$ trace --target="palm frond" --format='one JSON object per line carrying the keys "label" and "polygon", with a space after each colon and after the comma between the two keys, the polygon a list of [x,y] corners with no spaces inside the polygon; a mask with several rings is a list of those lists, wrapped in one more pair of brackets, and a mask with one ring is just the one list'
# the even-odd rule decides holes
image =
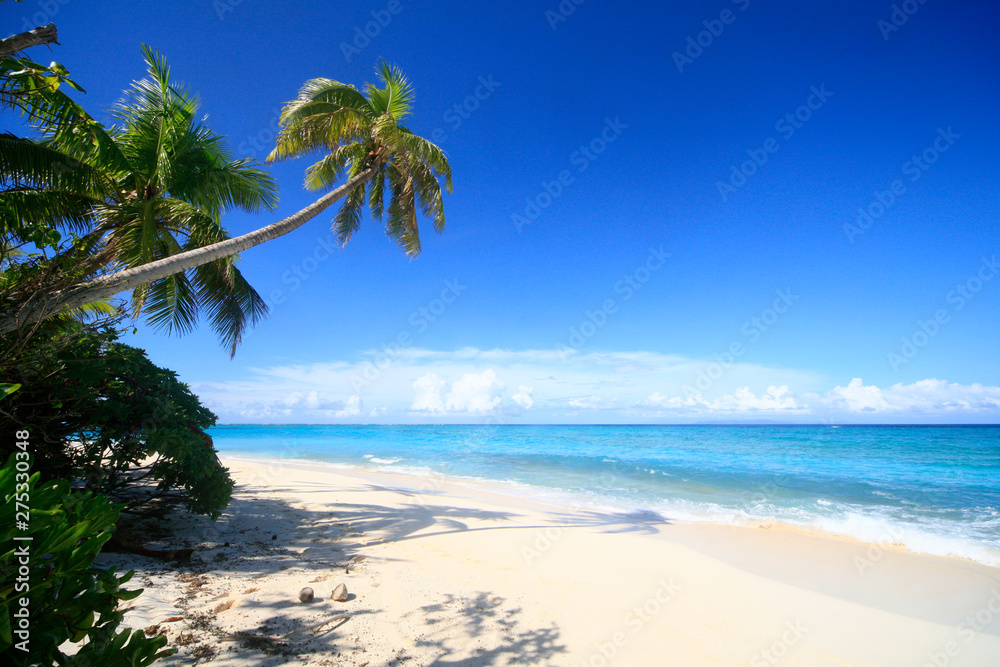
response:
{"label": "palm frond", "polygon": [[0,59],[0,108],[10,107],[19,111],[33,124],[40,126],[50,126],[65,125],[74,121],[79,107],[59,89],[63,83],[81,92],[86,92],[68,76],[69,72],[60,64],[53,62],[46,66],[34,62],[26,57],[9,55]]}
{"label": "palm frond", "polygon": [[423,214],[432,219],[436,231],[443,232],[445,225],[445,217],[442,197],[439,182],[430,169],[424,163],[416,162],[412,167],[411,171],[414,175],[415,193]]}
{"label": "palm frond", "polygon": [[46,189],[18,188],[0,192],[0,229],[21,238],[22,233],[36,223],[44,223],[53,228],[70,230],[76,233],[83,233],[89,230],[93,224],[95,207],[102,201],[70,191]]}
{"label": "palm frond", "polygon": [[196,267],[194,271],[194,280],[198,288],[199,303],[209,312],[212,328],[230,352],[230,358],[234,356],[248,326],[254,325],[268,313],[265,301],[250,285],[235,265],[234,258],[230,257]]}
{"label": "palm frond", "polygon": [[306,82],[300,89],[297,97],[284,106],[279,117],[279,124],[284,125],[294,124],[302,119],[317,113],[327,113],[340,108],[351,108],[357,111],[371,113],[369,100],[353,86],[324,78],[315,78]]}
{"label": "palm frond", "polygon": [[[181,197],[194,203],[212,214],[217,214],[237,208],[249,212],[274,211],[278,204],[278,185],[275,179],[252,158],[231,161],[213,160],[199,168],[178,169],[178,173],[183,180],[175,183],[169,192],[176,197]],[[185,167],[183,159],[178,161],[181,168]]]}
{"label": "palm frond", "polygon": [[414,93],[411,85],[399,68],[383,61],[375,67],[376,74],[386,87],[380,88],[370,83],[366,86],[366,93],[374,110],[379,114],[389,114],[395,121],[399,121],[411,113],[414,97]]}
{"label": "palm frond", "polygon": [[387,235],[395,240],[409,256],[416,256],[421,252],[421,245],[417,223],[414,188],[412,179],[404,176],[392,184],[392,195],[388,213],[386,229]]}
{"label": "palm frond", "polygon": [[410,153],[414,154],[431,169],[436,176],[444,178],[446,190],[450,193],[452,192],[452,174],[449,162],[443,150],[433,143],[414,134],[404,127],[400,127],[399,131],[402,143]]}
{"label": "palm frond", "polygon": [[366,84],[363,96],[353,87],[328,79],[311,79],[302,86],[297,97],[284,106],[280,118],[281,126],[274,150],[268,155],[267,162],[283,160],[323,151],[323,157],[306,170],[306,187],[310,189],[328,188],[344,177],[353,177],[373,167],[376,171],[366,186],[357,188],[348,195],[334,220],[334,228],[341,243],[346,243],[359,227],[366,198],[372,217],[385,220],[386,231],[411,257],[421,250],[418,225],[418,212],[432,219],[435,230],[444,230],[445,218],[441,186],[452,192],[452,172],[446,156],[440,147],[414,134],[399,122],[411,112],[414,99],[413,87],[398,68],[383,61],[376,68],[377,82]]}
{"label": "palm frond", "polygon": [[297,97],[284,106],[279,118],[280,128],[275,148],[267,158],[268,162],[287,159],[323,149],[333,150],[344,144],[363,139],[366,135],[366,129],[374,116],[368,99],[351,86],[325,78],[316,78],[306,82],[300,89]]}
{"label": "palm frond", "polygon": [[50,115],[41,117],[35,124],[35,128],[44,139],[46,144],[82,163],[98,166],[108,174],[117,175],[128,173],[131,166],[115,141],[116,129],[105,127],[62,91],[53,91],[47,95],[48,104],[53,110]]}
{"label": "palm frond", "polygon": [[119,304],[111,299],[102,299],[84,305],[75,310],[70,312],[71,315],[83,321],[94,320],[118,315],[119,311]]}
{"label": "palm frond", "polygon": [[336,148],[318,162],[310,166],[306,172],[305,185],[308,190],[319,190],[329,188],[335,185],[352,164],[360,164],[365,152],[359,143],[353,143]]}
{"label": "palm frond", "polygon": [[81,161],[51,145],[16,136],[9,133],[0,133],[0,182],[9,187],[25,186],[43,188],[62,189],[100,196],[108,195],[111,189],[108,179],[101,169]]}
{"label": "palm frond", "polygon": [[370,118],[362,112],[349,107],[333,107],[325,103],[313,103],[316,113],[282,125],[277,135],[275,147],[266,158],[267,162],[279,161],[301,156],[318,150],[333,150],[342,145],[364,140],[369,136]]}
{"label": "palm frond", "polygon": [[334,219],[333,228],[341,245],[345,245],[360,226],[362,209],[365,203],[365,187],[357,187],[348,194],[337,215]]}
{"label": "palm frond", "polygon": [[147,66],[148,77],[134,82],[114,108],[114,117],[123,124],[128,139],[124,142],[133,163],[141,168],[138,174],[142,186],[155,188],[159,192],[168,192],[173,184],[177,167],[174,159],[176,149],[192,131],[193,121],[199,106],[196,96],[185,89],[172,85],[169,78],[169,68],[164,58],[146,45],[142,46]]}
{"label": "palm frond", "polygon": [[405,156],[409,152],[399,125],[395,122],[390,114],[382,114],[371,125],[371,139],[379,146],[383,147],[383,152],[397,160]]}
{"label": "palm frond", "polygon": [[384,162],[379,168],[378,172],[373,176],[368,185],[369,206],[372,217],[376,220],[382,220],[384,209],[384,201],[385,183],[388,167]]}
{"label": "palm frond", "polygon": [[177,273],[149,284],[143,299],[143,310],[147,315],[146,320],[152,326],[169,334],[186,334],[193,330],[197,322],[199,303],[197,292],[185,273]]}

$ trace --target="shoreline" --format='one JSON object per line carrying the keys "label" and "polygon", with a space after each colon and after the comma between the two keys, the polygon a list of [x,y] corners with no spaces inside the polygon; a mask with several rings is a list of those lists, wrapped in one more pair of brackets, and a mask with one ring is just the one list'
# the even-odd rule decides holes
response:
{"label": "shoreline", "polygon": [[[1000,570],[1000,552],[985,545],[975,545],[992,557],[992,562],[960,554],[917,550],[897,540],[907,529],[890,526],[874,541],[844,532],[838,532],[813,525],[801,525],[773,518],[735,520],[727,522],[713,517],[698,518],[666,516],[655,510],[614,506],[583,498],[567,491],[511,480],[501,480],[447,475],[431,471],[395,470],[344,463],[333,463],[317,459],[230,455],[221,452],[218,457],[224,461],[245,462],[263,465],[285,466],[304,470],[317,469],[328,470],[333,473],[383,476],[400,484],[410,484],[419,487],[429,484],[446,484],[491,493],[514,502],[532,503],[537,509],[575,512],[580,510],[639,517],[646,516],[658,516],[676,524],[714,526],[781,531],[822,539],[840,540],[866,546],[923,556],[958,560]],[[517,495],[518,490],[530,493],[530,498]],[[943,536],[933,535],[934,540]]]}
{"label": "shoreline", "polygon": [[[126,625],[162,628],[173,644],[181,637],[183,651],[163,664],[188,664],[195,651],[212,652],[213,664],[239,666],[281,664],[290,658],[260,656],[257,646],[227,640],[249,632],[279,634],[310,627],[343,610],[351,619],[317,636],[294,635],[283,650],[308,657],[308,664],[365,665],[666,665],[925,665],[943,654],[948,665],[995,666],[1000,650],[1000,570],[961,559],[917,554],[791,531],[679,522],[656,517],[582,511],[575,512],[494,490],[441,480],[419,489],[420,478],[274,459],[251,461],[221,455],[237,484],[232,503],[217,524],[195,517],[188,532],[199,541],[191,572],[123,555],[101,559],[135,570],[146,590],[126,616]],[[333,585],[345,582],[353,598],[341,604],[328,599]],[[316,588],[317,602],[302,605],[295,596],[304,585]],[[183,621],[161,623],[176,615]]]}

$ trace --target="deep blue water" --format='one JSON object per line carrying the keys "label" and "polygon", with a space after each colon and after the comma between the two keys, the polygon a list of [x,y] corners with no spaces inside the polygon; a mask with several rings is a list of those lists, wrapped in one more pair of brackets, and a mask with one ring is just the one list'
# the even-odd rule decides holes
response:
{"label": "deep blue water", "polygon": [[755,524],[779,522],[851,536],[868,541],[900,543],[917,552],[961,556],[1000,567],[1000,427],[811,426],[430,426],[226,425],[210,429],[219,452],[234,457],[307,459],[335,465],[515,483],[517,493],[576,507],[654,512],[673,520]]}

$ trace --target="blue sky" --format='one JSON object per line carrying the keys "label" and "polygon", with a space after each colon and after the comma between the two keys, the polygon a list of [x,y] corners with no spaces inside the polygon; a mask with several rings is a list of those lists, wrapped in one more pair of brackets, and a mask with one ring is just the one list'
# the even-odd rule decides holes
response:
{"label": "blue sky", "polygon": [[[263,159],[273,143],[278,111],[304,81],[320,75],[361,86],[381,57],[402,67],[418,91],[411,130],[438,139],[453,165],[456,192],[445,200],[449,228],[440,236],[424,225],[422,256],[409,261],[370,219],[345,249],[335,248],[327,214],[289,235],[243,254],[242,269],[272,309],[231,361],[206,326],[179,340],[142,326],[124,341],[146,349],[154,361],[176,370],[225,422],[547,422],[570,423],[746,421],[813,422],[1000,422],[1000,285],[998,84],[1000,4],[986,0],[808,3],[720,0],[684,3],[530,2],[479,3],[215,1],[123,4],[73,1],[4,3],[7,33],[53,20],[62,43],[51,52],[88,91],[82,102],[102,114],[143,70],[139,42],[149,43],[167,56],[174,76],[199,93],[209,126],[228,137],[239,152]],[[280,218],[314,200],[301,186],[306,159],[272,167],[281,187]],[[224,223],[235,235],[277,218],[230,213]]]}

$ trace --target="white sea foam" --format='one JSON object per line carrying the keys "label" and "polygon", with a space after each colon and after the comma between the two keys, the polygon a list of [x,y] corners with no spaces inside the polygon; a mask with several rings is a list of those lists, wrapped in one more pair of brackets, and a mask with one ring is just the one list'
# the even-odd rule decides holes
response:
{"label": "white sea foam", "polygon": [[403,459],[397,457],[385,459],[386,458],[380,458],[370,454],[367,454],[362,457],[373,463],[385,465],[391,465],[397,463]]}
{"label": "white sea foam", "polygon": [[583,493],[508,481],[466,479],[470,483],[483,482],[505,485],[522,497],[575,510],[634,516],[647,513],[672,521],[763,527],[785,524],[806,531],[842,536],[877,545],[902,547],[913,552],[931,555],[959,557],[996,567],[1000,566],[1000,544],[993,544],[987,536],[996,534],[1000,519],[996,512],[976,514],[963,521],[930,518],[925,515],[902,514],[897,508],[851,505],[818,498],[814,508],[779,505],[765,501],[746,506],[735,506],[719,503],[675,498],[647,503],[636,503],[623,498],[601,493]]}
{"label": "white sea foam", "polygon": [[[840,502],[823,498],[799,498],[796,504],[780,504],[769,498],[741,503],[734,498],[720,498],[718,502],[688,499],[677,495],[665,499],[637,498],[635,488],[605,486],[591,491],[571,490],[552,485],[466,475],[443,475],[432,467],[409,464],[399,465],[402,458],[380,458],[371,454],[363,456],[368,466],[303,459],[269,459],[225,454],[229,458],[253,461],[316,465],[337,469],[372,469],[475,486],[488,485],[492,490],[575,511],[632,516],[648,514],[672,521],[749,526],[789,525],[804,530],[838,535],[885,547],[895,546],[930,555],[961,557],[995,567],[1000,566],[1000,509],[993,507],[979,507],[937,512],[902,499],[898,504],[863,505]],[[654,469],[642,468],[643,472],[654,473]],[[675,489],[683,494],[688,487]],[[885,494],[887,504],[892,494]]]}

